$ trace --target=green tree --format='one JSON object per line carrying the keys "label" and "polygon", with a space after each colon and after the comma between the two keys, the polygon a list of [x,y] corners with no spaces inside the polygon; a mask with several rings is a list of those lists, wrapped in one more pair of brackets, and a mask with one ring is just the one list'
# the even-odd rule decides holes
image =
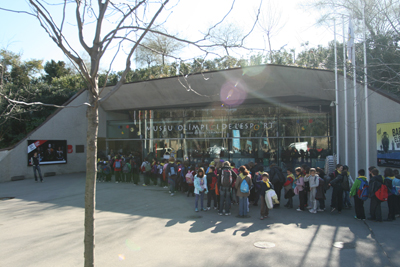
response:
{"label": "green tree", "polygon": [[48,83],[50,84],[52,82],[53,78],[59,78],[65,76],[66,76],[72,73],[70,69],[67,68],[65,62],[61,61],[56,62],[53,60],[46,62],[45,67],[44,65],[44,70],[46,73],[44,77],[44,80]]}

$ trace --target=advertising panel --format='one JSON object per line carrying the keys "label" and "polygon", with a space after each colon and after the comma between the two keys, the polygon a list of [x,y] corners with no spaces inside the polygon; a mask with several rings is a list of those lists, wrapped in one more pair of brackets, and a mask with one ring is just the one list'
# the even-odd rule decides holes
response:
{"label": "advertising panel", "polygon": [[52,164],[63,164],[67,163],[67,155],[68,149],[66,140],[28,140],[27,148],[28,158],[28,166],[32,166],[31,159],[35,152],[37,152],[39,160],[41,165]]}
{"label": "advertising panel", "polygon": [[391,123],[387,123],[377,124],[377,147],[376,145],[377,153],[377,162],[378,166],[394,167],[399,168],[400,166],[400,122],[395,122]]}

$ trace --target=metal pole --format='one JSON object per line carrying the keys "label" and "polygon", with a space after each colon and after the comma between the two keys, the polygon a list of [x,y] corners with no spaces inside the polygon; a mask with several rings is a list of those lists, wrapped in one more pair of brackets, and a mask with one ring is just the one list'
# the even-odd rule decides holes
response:
{"label": "metal pole", "polygon": [[366,45],[366,41],[365,10],[365,3],[364,1],[363,11],[362,9],[363,21],[363,35],[364,43],[363,41],[364,63],[364,87],[365,107],[365,142],[366,158],[365,165],[366,163],[365,169],[369,168],[369,117],[368,96],[368,92],[367,71],[367,66]]}
{"label": "metal pole", "polygon": [[346,62],[347,64],[346,57],[346,52],[345,31],[345,23],[344,16],[342,16],[343,26],[343,57],[344,87],[344,108],[345,126],[344,124],[345,132],[345,136],[344,140],[345,148],[345,159],[344,161],[347,166],[348,164],[348,126],[349,128],[348,122],[348,118],[347,93],[348,95],[347,88],[347,69]]}
{"label": "metal pole", "polygon": [[339,157],[340,153],[339,146],[339,104],[338,89],[337,70],[337,53],[336,34],[336,22],[334,18],[334,49],[335,69],[335,91],[336,119],[336,152],[337,162],[339,162]]}
{"label": "metal pole", "polygon": [[356,174],[358,171],[358,127],[357,108],[358,108],[357,101],[357,91],[356,72],[356,65],[355,48],[355,44],[354,42],[352,57],[353,55],[353,77],[354,97],[354,144],[355,154],[354,161],[355,159],[354,170]]}

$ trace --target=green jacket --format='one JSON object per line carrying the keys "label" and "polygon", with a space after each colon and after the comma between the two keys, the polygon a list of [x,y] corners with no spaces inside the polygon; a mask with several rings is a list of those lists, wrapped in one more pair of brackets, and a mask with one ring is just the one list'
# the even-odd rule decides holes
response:
{"label": "green jacket", "polygon": [[350,191],[350,196],[355,196],[357,195],[357,191],[359,188],[361,184],[361,182],[358,178],[362,179],[366,181],[367,181],[367,178],[364,176],[360,176],[358,177],[356,178],[358,179],[355,179],[354,183]]}

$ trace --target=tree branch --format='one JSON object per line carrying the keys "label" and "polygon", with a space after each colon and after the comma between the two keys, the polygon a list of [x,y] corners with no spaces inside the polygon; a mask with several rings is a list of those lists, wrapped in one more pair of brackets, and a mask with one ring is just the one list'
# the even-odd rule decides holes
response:
{"label": "tree branch", "polygon": [[63,106],[52,104],[47,104],[40,102],[35,102],[29,103],[22,101],[15,100],[11,99],[4,94],[2,93],[0,93],[1,98],[2,97],[12,104],[29,106],[38,105],[50,107],[63,108],[75,108],[84,106],[88,106],[91,107],[91,105],[90,104],[86,102],[80,105],[74,106]]}
{"label": "tree branch", "polygon": [[131,59],[133,53],[136,49],[145,36],[149,31],[158,16],[164,8],[165,6],[169,1],[170,0],[165,0],[161,5],[161,6],[152,19],[148,25],[146,29],[141,35],[140,37],[130,51],[130,52],[127,57],[126,62],[126,67],[123,73],[122,74],[120,79],[113,89],[102,98],[99,101],[100,103],[105,101],[121,87],[125,82],[126,76],[130,69],[131,61],[130,63]]}

